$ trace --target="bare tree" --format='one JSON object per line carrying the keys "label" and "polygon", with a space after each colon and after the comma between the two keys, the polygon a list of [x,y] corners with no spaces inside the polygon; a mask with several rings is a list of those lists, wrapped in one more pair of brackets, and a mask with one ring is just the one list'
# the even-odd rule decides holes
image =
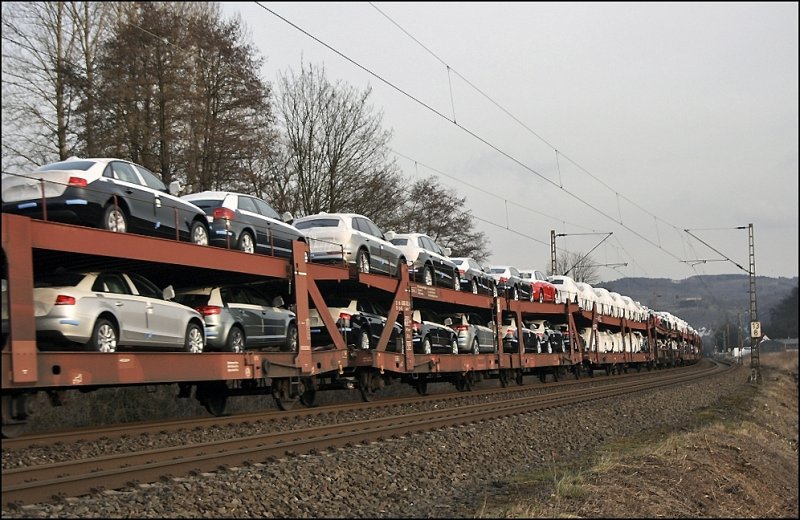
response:
{"label": "bare tree", "polygon": [[283,132],[287,172],[269,198],[286,202],[294,200],[293,206],[289,210],[298,215],[346,211],[365,214],[373,219],[380,225],[402,205],[405,185],[396,163],[388,159],[388,144],[391,134],[381,128],[382,114],[376,111],[367,103],[372,89],[360,91],[343,83],[333,84],[326,79],[324,68],[301,64],[300,74],[289,72],[279,77],[279,117]]}
{"label": "bare tree", "polygon": [[465,197],[459,197],[455,190],[443,187],[435,177],[416,180],[409,191],[399,215],[386,226],[401,232],[413,232],[424,233],[430,236],[441,246],[451,248],[453,257],[471,257],[481,263],[489,256],[488,240],[484,233],[474,229],[473,217],[470,211],[464,211]]}
{"label": "bare tree", "polygon": [[550,274],[568,275],[577,282],[584,282],[591,285],[599,282],[600,278],[597,270],[597,266],[592,257],[581,252],[565,251],[556,255],[556,272],[553,273],[549,265],[546,271]]}
{"label": "bare tree", "polygon": [[72,117],[77,101],[76,93],[70,78],[75,75],[76,42],[68,2],[7,2],[2,5],[2,32],[3,50],[2,71],[3,169],[32,167],[56,160],[63,160],[73,154],[76,140]]}

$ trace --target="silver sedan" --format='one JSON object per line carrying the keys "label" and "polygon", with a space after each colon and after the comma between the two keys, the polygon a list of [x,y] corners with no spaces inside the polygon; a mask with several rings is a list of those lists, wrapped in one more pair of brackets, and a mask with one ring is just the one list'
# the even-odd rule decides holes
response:
{"label": "silver sedan", "polygon": [[84,272],[57,271],[37,278],[34,283],[33,295],[38,344],[77,345],[99,352],[114,352],[120,346],[154,349],[176,349],[194,353],[203,352],[205,345],[204,324],[201,315],[194,309],[168,300],[175,296],[171,285],[162,291],[141,275],[114,271]]}

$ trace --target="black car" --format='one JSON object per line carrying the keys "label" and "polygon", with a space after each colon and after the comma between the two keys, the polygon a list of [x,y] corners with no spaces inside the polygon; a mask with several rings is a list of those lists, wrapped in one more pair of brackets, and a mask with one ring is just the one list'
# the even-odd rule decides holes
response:
{"label": "black car", "polygon": [[494,279],[487,273],[483,270],[478,262],[472,258],[454,257],[449,258],[455,263],[460,277],[460,285],[462,289],[470,291],[474,294],[482,293],[497,296],[497,288]]}
{"label": "black car", "polygon": [[2,211],[31,217],[106,229],[118,232],[133,232],[158,237],[175,239],[177,233],[180,239],[203,245],[208,244],[208,230],[205,213],[195,205],[177,197],[180,187],[179,181],[173,181],[168,189],[158,177],[143,166],[122,159],[96,158],[84,159],[72,158],[68,160],[45,165],[26,175],[4,174],[2,181]]}
{"label": "black car", "polygon": [[283,220],[291,220],[291,214],[285,213],[282,218],[266,201],[254,196],[238,193],[219,191],[205,191],[197,193],[185,195],[180,198],[201,208],[207,216],[210,227],[209,243],[214,246],[237,249],[249,253],[257,253],[291,258],[292,252],[292,241],[305,238],[298,229]]}
{"label": "black car", "polygon": [[415,353],[424,354],[430,354],[434,352],[441,352],[453,354],[458,354],[458,340],[456,332],[450,326],[452,322],[451,318],[444,318],[432,311],[425,309],[419,309],[412,312],[412,339]]}
{"label": "black car", "polygon": [[[346,345],[365,350],[376,347],[387,321],[388,311],[380,304],[362,297],[334,296],[325,300],[331,317],[340,333],[344,336]],[[325,326],[317,308],[311,308],[309,313],[312,347],[320,347],[329,345],[333,343],[328,330]],[[387,350],[394,350],[398,339],[402,336],[402,327],[398,322],[394,322]]]}

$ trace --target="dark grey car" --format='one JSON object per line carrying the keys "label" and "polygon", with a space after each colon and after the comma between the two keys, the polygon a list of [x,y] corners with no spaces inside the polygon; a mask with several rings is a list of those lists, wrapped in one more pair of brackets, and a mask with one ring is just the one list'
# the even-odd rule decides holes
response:
{"label": "dark grey car", "polygon": [[451,318],[445,318],[432,311],[426,309],[414,310],[412,316],[412,325],[413,329],[412,334],[414,349],[414,353],[425,354],[430,354],[434,352],[441,352],[453,354],[458,354],[458,342],[457,335],[454,329],[450,327],[452,320]]}
{"label": "dark grey car", "polygon": [[209,243],[213,246],[237,249],[249,253],[257,253],[291,258],[292,254],[292,242],[303,238],[303,233],[283,220],[291,220],[291,214],[287,213],[281,216],[264,200],[247,194],[219,191],[205,191],[182,196],[181,199],[190,202],[205,211],[209,225]]}
{"label": "dark grey car", "polygon": [[281,307],[284,303],[281,295],[273,298],[248,285],[225,285],[176,290],[175,301],[194,308],[203,316],[205,323],[207,346],[211,349],[233,352],[241,352],[246,349],[277,346],[286,351],[297,351],[298,337],[295,313]]}

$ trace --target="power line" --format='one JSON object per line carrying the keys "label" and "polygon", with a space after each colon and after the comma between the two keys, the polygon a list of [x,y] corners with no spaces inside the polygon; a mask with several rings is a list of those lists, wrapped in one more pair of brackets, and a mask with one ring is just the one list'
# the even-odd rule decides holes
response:
{"label": "power line", "polygon": [[256,2],[258,6],[304,34],[368,74],[427,109],[439,117],[452,123],[460,129],[518,165],[536,175],[546,182],[560,189],[565,193],[607,218],[617,223],[643,240],[660,249],[677,260],[682,260],[677,256],[665,249],[637,231],[618,221],[606,213],[567,189],[560,186],[539,172],[530,167],[471,130],[456,122],[432,107],[376,73],[357,62],[284,17],[260,3]]}

